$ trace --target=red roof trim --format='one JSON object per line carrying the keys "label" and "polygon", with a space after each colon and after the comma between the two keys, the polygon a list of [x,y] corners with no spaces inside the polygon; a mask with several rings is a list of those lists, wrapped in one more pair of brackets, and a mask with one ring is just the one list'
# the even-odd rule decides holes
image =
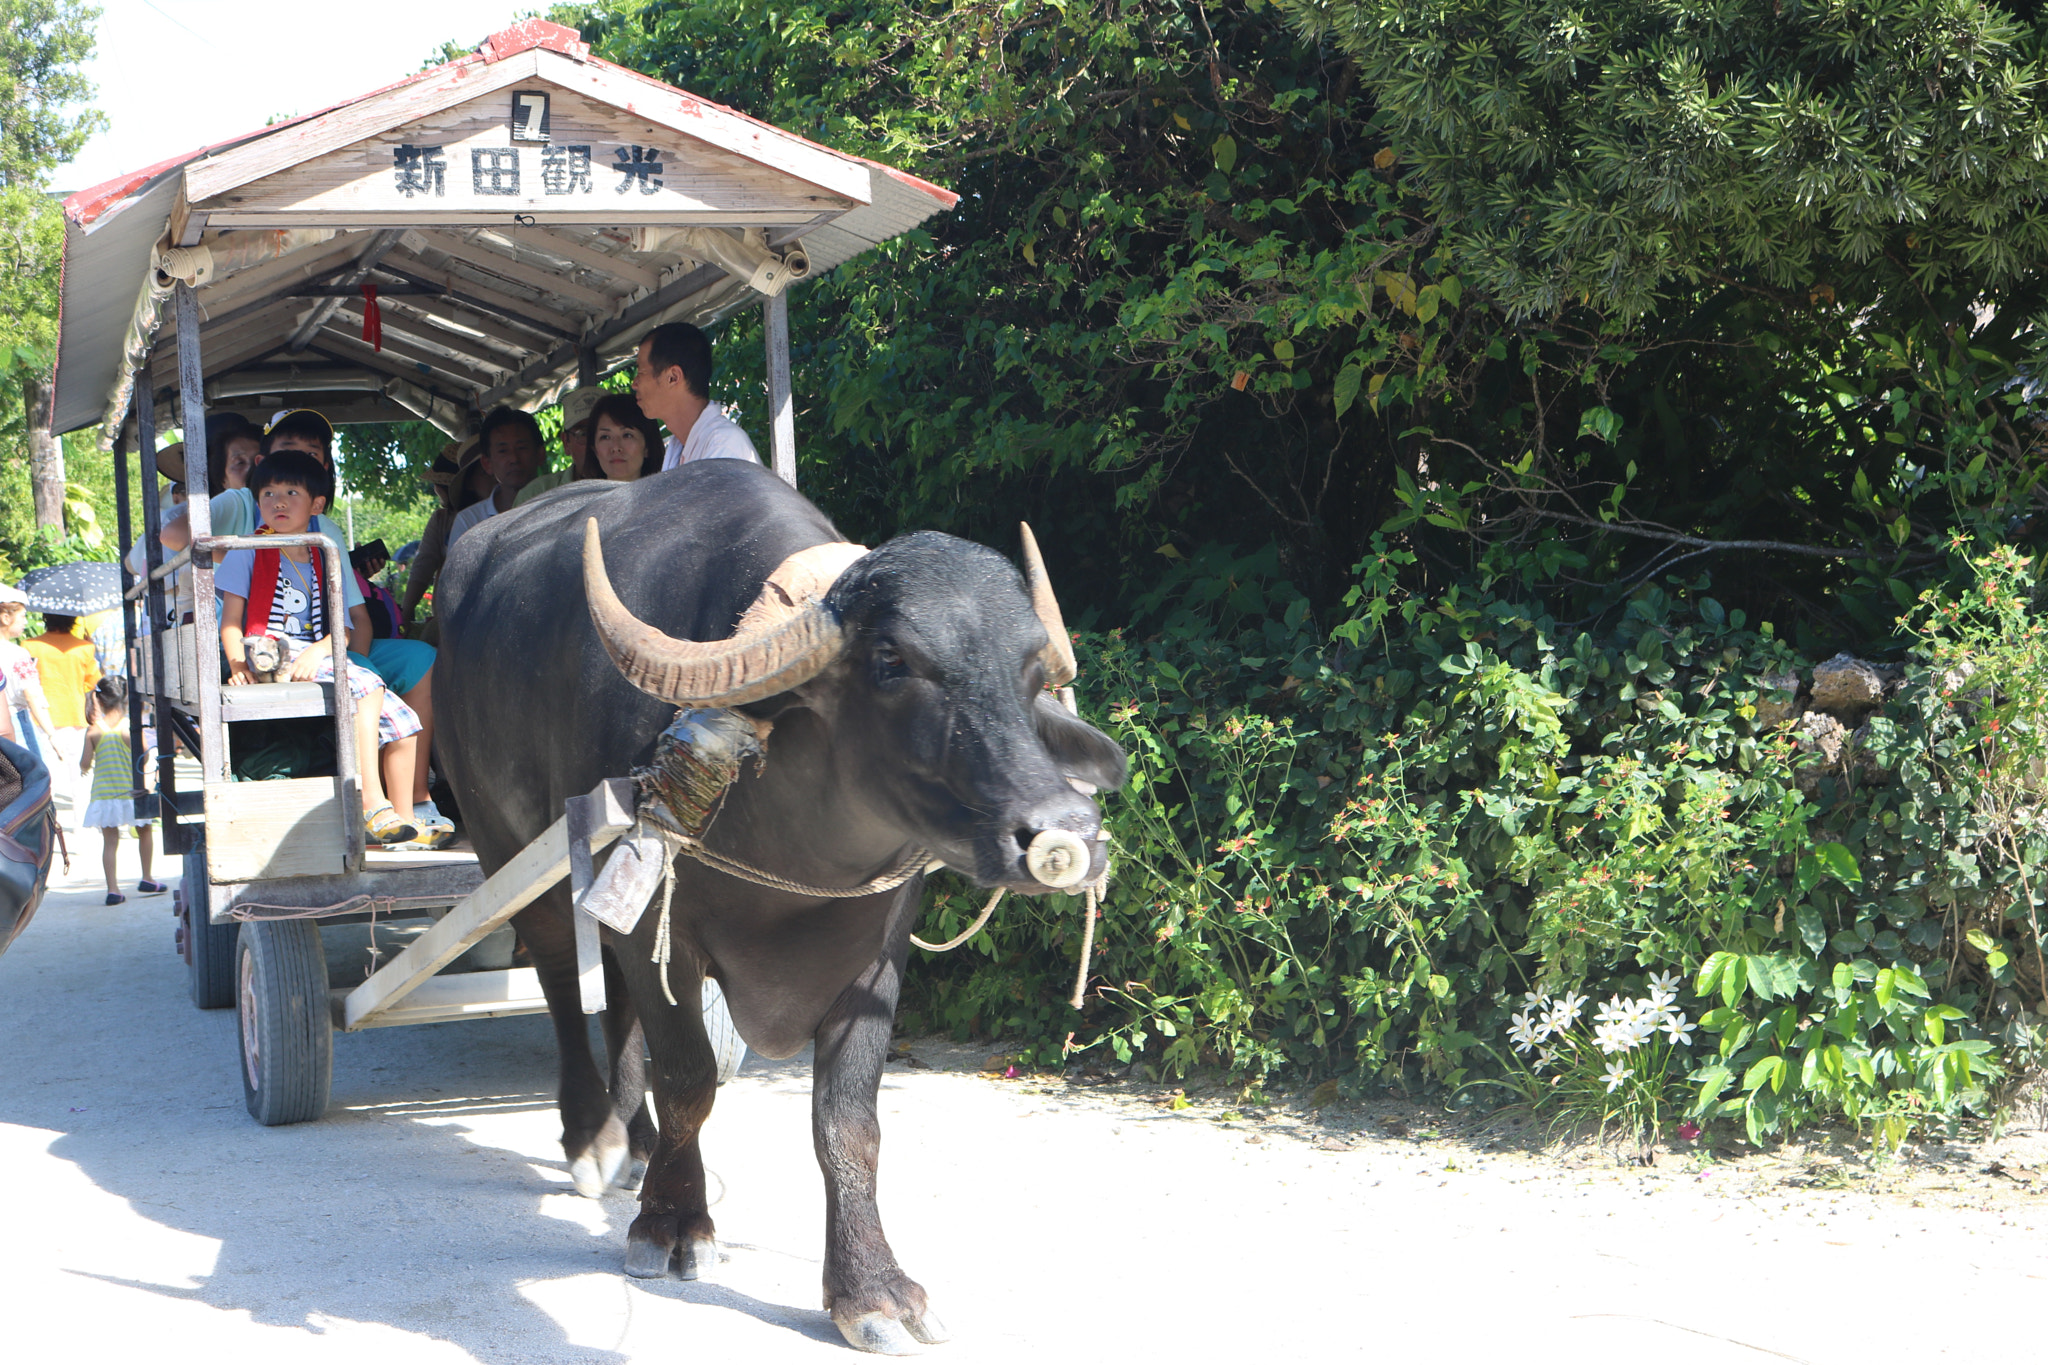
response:
{"label": "red roof trim", "polygon": [[578,30],[534,17],[520,22],[485,39],[479,48],[479,53],[487,63],[495,63],[537,47],[580,59],[589,55],[588,45],[582,42]]}
{"label": "red roof trim", "polygon": [[454,60],[421,71],[336,104],[160,161],[142,170],[123,175],[68,196],[62,203],[66,217],[79,227],[90,227],[107,209],[144,189],[160,176],[213,153],[226,150],[313,119],[398,88],[417,83],[483,59],[479,53],[470,53]]}

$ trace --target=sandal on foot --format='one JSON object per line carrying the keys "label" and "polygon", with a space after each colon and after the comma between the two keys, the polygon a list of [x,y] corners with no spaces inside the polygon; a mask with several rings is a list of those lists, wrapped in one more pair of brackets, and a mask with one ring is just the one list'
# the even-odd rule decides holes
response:
{"label": "sandal on foot", "polygon": [[139,882],[137,888],[139,893],[147,895],[161,894],[169,890],[168,885],[146,879]]}
{"label": "sandal on foot", "polygon": [[417,825],[398,816],[391,805],[385,804],[370,814],[364,822],[368,843],[383,845],[402,844],[416,839],[419,833]]}
{"label": "sandal on foot", "polygon": [[116,892],[108,892],[104,904],[108,906],[112,906],[124,904],[127,898],[123,894]]}
{"label": "sandal on foot", "polygon": [[420,832],[415,842],[420,847],[432,850],[438,850],[453,842],[456,837],[456,830],[452,822],[440,815],[430,801],[423,806],[419,803],[415,804],[413,820],[419,826]]}

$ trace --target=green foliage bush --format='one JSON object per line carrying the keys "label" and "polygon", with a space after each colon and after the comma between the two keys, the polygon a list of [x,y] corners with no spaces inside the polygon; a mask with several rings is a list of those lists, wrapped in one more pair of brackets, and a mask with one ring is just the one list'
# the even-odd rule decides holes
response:
{"label": "green foliage bush", "polygon": [[[2044,655],[2019,558],[2001,551],[1963,606],[1932,594],[1920,617],[1921,656],[1835,759],[1758,708],[1792,703],[1783,679],[1803,663],[1770,627],[1716,601],[1704,580],[1639,587],[1610,628],[1569,630],[1501,577],[1422,597],[1402,587],[1410,555],[1383,542],[1359,568],[1345,619],[1325,633],[1265,556],[1194,561],[1149,602],[1152,633],[1083,637],[1085,712],[1128,746],[1135,765],[1130,789],[1107,799],[1117,870],[1105,906],[1088,1009],[1077,1015],[1060,1002],[1079,938],[1078,902],[1056,897],[1007,908],[983,939],[914,973],[916,1024],[1024,1036],[1048,1062],[1073,1047],[1144,1060],[1171,1073],[1215,1065],[1252,1084],[1272,1075],[1456,1092],[1477,1079],[1510,1075],[1504,1032],[1525,991],[1643,994],[1649,974],[1675,972],[1693,985],[1707,1043],[1682,1111],[1740,1119],[1755,1137],[1828,1116],[1898,1126],[1991,1106],[2009,1069],[2030,1059],[2042,984],[2035,917],[2047,844],[2030,775],[2039,747],[1988,754],[1987,733],[2020,729],[2037,746]],[[924,932],[954,933],[976,908],[967,892],[935,895]],[[2017,701],[1958,704],[1969,689]]]}

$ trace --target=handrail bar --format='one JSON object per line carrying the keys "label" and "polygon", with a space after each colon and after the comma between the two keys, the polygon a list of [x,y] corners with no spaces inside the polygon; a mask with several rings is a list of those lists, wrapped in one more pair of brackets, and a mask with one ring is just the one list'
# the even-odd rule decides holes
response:
{"label": "handrail bar", "polygon": [[130,601],[138,600],[147,593],[150,581],[164,579],[189,564],[192,556],[192,548],[188,546],[171,559],[148,573],[143,580],[126,591],[124,599]]}

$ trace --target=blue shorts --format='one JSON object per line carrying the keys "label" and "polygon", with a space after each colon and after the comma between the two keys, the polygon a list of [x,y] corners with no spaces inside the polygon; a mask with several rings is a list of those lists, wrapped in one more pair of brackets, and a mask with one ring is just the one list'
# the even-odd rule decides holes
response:
{"label": "blue shorts", "polygon": [[358,664],[375,672],[392,692],[401,696],[416,687],[427,675],[434,663],[436,654],[434,647],[423,642],[405,639],[386,638],[374,640],[367,656],[351,651],[349,657]]}

